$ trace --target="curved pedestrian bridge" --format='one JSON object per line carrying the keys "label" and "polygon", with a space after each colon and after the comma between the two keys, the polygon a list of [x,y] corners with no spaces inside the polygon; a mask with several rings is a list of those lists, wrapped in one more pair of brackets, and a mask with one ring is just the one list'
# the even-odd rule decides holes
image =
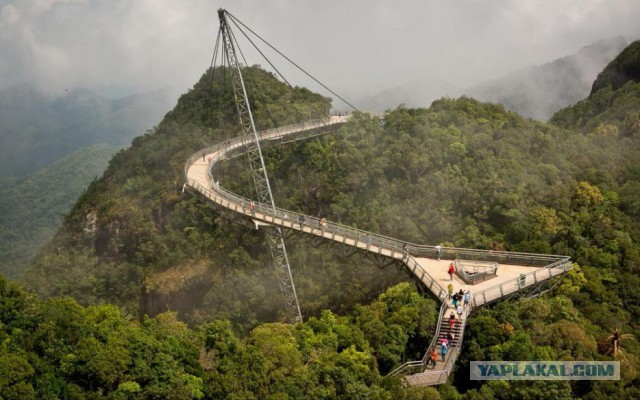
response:
{"label": "curved pedestrian bridge", "polygon": [[[225,189],[211,173],[214,164],[242,153],[251,137],[236,137],[198,151],[187,160],[184,171],[186,179],[185,188],[203,195],[212,205],[247,217],[253,220],[257,228],[276,226],[310,235],[322,240],[337,242],[350,247],[359,252],[404,265],[414,278],[442,302],[437,330],[430,348],[439,348],[438,340],[448,328],[445,320],[451,311],[447,297],[447,287],[451,282],[454,292],[470,290],[470,304],[466,307],[457,322],[459,328],[458,337],[449,350],[446,362],[441,362],[432,369],[427,368],[426,357],[399,367],[393,374],[418,372],[405,378],[409,385],[431,385],[444,383],[451,372],[461,347],[466,317],[473,308],[482,306],[504,298],[516,296],[536,296],[551,289],[555,280],[550,279],[571,270],[570,257],[563,256],[452,248],[442,248],[439,260],[434,246],[408,243],[401,240],[354,228],[330,221],[322,221],[318,218],[256,202]],[[261,141],[282,142],[304,139],[334,131],[348,121],[347,116],[333,116],[326,119],[266,130],[258,134]],[[473,265],[495,266],[495,274],[471,281],[455,274],[450,276],[447,269],[452,262],[460,266],[460,275],[465,271],[473,271]]]}

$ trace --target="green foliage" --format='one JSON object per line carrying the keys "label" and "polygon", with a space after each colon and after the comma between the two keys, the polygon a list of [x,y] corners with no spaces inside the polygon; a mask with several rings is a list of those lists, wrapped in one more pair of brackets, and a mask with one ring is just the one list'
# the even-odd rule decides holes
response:
{"label": "green foliage", "polygon": [[[19,319],[24,326],[14,340],[56,367],[53,373],[27,357],[28,365],[6,357],[20,372],[5,385],[13,386],[30,376],[34,393],[56,386],[59,398],[82,392],[90,375],[99,388],[125,397],[148,392],[157,397],[268,398],[410,398],[418,396],[460,398],[455,387],[446,385],[437,391],[405,390],[380,376],[399,364],[422,356],[435,320],[435,306],[404,284],[393,288],[365,306],[375,295],[402,279],[391,270],[379,271],[361,259],[343,260],[325,247],[312,248],[304,243],[287,243],[296,284],[307,323],[294,327],[276,322],[283,319],[278,291],[261,233],[229,224],[197,198],[180,196],[183,160],[206,145],[237,134],[230,93],[220,73],[209,71],[154,131],[134,140],[131,148],[116,154],[103,178],[93,182],[65,220],[65,224],[25,278],[45,296],[74,295],[86,309],[68,299],[51,299],[42,304],[41,320]],[[558,112],[550,125],[524,119],[498,105],[481,103],[468,98],[438,100],[428,109],[399,108],[386,113],[384,127],[374,118],[358,112],[334,135],[263,149],[278,205],[412,242],[528,252],[550,252],[569,255],[578,266],[560,286],[556,297],[500,304],[470,317],[459,369],[471,360],[606,359],[596,343],[615,326],[638,337],[640,242],[638,195],[640,189],[639,132],[640,84],[629,82],[616,90],[608,86],[577,105]],[[260,90],[253,92],[257,124],[264,129],[323,114],[329,101],[300,88],[292,92],[266,72],[250,68]],[[586,393],[585,388],[560,382],[551,385],[495,382],[471,388],[468,398],[565,398]],[[250,196],[250,177],[240,160],[220,165],[223,186]],[[100,304],[107,300],[138,316],[177,309],[184,321],[201,325],[196,336],[170,314],[116,324],[119,311]],[[594,390],[630,398],[636,390],[630,375],[613,387],[594,385]],[[625,343],[633,366],[640,349]],[[41,327],[36,341],[28,334],[37,322]],[[468,381],[456,387],[469,390]],[[15,387],[28,395],[29,387]]]}
{"label": "green foliage", "polygon": [[204,383],[198,359],[200,342],[197,336],[176,319],[175,314],[163,314],[139,323],[125,316],[114,306],[95,306],[83,308],[70,298],[58,298],[41,302],[12,283],[0,277],[0,334],[4,339],[0,348],[0,392],[4,398],[53,398],[109,396],[108,398],[157,398],[198,399],[203,397]]}
{"label": "green foliage", "polygon": [[610,148],[610,144],[622,141],[631,146],[634,142],[624,139],[637,137],[640,131],[638,108],[640,102],[638,94],[640,90],[640,82],[633,82],[629,81],[619,89],[614,91],[610,86],[605,87],[592,94],[589,98],[581,101],[574,105],[558,111],[549,122],[564,128],[578,129],[588,135],[591,140],[607,145],[606,149]]}
{"label": "green foliage", "polygon": [[117,148],[102,144],[81,149],[22,179],[0,179],[0,252],[3,256],[0,260],[0,274],[15,279],[21,277],[25,270],[36,255],[39,249],[51,238],[62,222],[64,214],[69,211],[78,197],[90,182],[102,173]]}
{"label": "green foliage", "polygon": [[[405,284],[389,289],[375,303],[347,316],[338,316],[326,310],[322,316],[294,326],[280,323],[263,324],[252,330],[247,338],[238,338],[227,321],[212,321],[192,330],[178,320],[175,313],[166,313],[138,322],[110,305],[83,307],[69,297],[63,297],[41,301],[15,284],[0,277],[0,394],[6,399],[56,398],[165,399],[238,398],[336,398],[341,399],[364,398],[371,399],[412,398],[416,391],[405,392],[402,387],[386,388],[378,368],[376,353],[392,356],[394,350],[404,354],[409,338],[416,337],[417,326],[432,328],[435,323],[435,303],[419,296],[415,290]],[[377,310],[383,303],[387,312],[378,316],[380,329],[404,338],[402,343],[387,340],[382,343],[371,343],[362,329],[371,319],[361,320],[359,315],[370,315],[367,309]]]}

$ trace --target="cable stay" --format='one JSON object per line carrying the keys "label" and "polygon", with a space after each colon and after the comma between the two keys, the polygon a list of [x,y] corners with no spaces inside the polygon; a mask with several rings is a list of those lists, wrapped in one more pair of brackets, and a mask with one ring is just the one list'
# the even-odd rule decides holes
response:
{"label": "cable stay", "polygon": [[[236,17],[225,10],[226,14],[232,22],[251,44],[262,56],[276,72],[281,79],[293,89],[293,87],[268,58],[258,47],[241,27],[243,27],[268,46],[290,63],[350,107],[355,111],[361,111],[317,79],[271,44],[250,28]],[[389,186],[389,182],[385,179],[384,183],[380,178],[370,173],[367,163],[357,157],[349,150],[348,150],[356,161],[383,190],[389,194],[385,188]],[[401,212],[415,225],[417,230],[423,234],[427,238],[431,240],[430,235],[426,230],[415,221],[415,218],[405,211]]]}
{"label": "cable stay", "polygon": [[225,10],[223,11],[225,13],[236,27],[262,56],[276,72],[280,78],[292,88],[293,87],[268,58],[250,38],[246,32],[240,27],[243,27],[261,41],[296,68],[317,83],[326,90],[354,110],[359,112],[360,110],[315,77],[267,41],[232,14]]}
{"label": "cable stay", "polygon": [[[239,31],[276,72],[279,77],[296,93],[295,89],[279,70],[249,36],[245,29],[256,37],[301,71],[356,111],[359,110],[306,71],[238,19],[223,9],[219,9],[218,14],[220,22],[220,27],[212,60],[213,71],[211,80],[219,52],[224,73],[227,65],[230,72],[236,106],[240,120],[245,145],[247,149],[249,167],[252,171],[253,185],[260,203],[269,205],[275,210],[275,203],[264,161],[243,75],[243,69],[238,59],[239,54],[245,66],[249,66],[228,21]],[[300,322],[302,318],[284,242],[280,231],[274,236],[269,235],[268,240],[280,282],[280,286],[287,310],[287,316],[291,322]],[[354,159],[380,187],[385,192],[389,194],[387,190],[389,183],[372,174],[363,160],[355,156],[351,150],[347,149]],[[427,239],[430,235],[406,212],[402,212]],[[256,96],[263,96],[254,79],[250,68],[246,68],[249,77],[256,89]],[[218,51],[220,45],[225,47],[223,51]]]}

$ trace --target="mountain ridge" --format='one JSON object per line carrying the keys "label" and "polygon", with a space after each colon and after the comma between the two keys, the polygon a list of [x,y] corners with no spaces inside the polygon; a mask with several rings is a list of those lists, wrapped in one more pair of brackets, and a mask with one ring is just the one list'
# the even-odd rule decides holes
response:
{"label": "mountain ridge", "polygon": [[462,88],[436,78],[429,77],[384,90],[375,95],[371,95],[357,102],[358,106],[366,111],[379,112],[394,108],[398,103],[411,107],[428,107],[431,102],[442,97],[458,97],[464,95],[483,101],[488,101],[502,104],[508,109],[526,117],[546,121],[557,111],[586,97],[598,73],[618,54],[630,43],[630,39],[620,36],[600,40],[579,49],[573,53],[545,63],[520,69],[494,79],[482,82],[470,87]]}
{"label": "mountain ridge", "polygon": [[34,84],[21,84],[0,90],[0,176],[13,176],[18,177],[33,172],[78,149],[100,143],[105,143],[115,146],[126,146],[136,136],[158,123],[173,103],[170,90],[166,89],[148,93],[129,96],[114,100],[103,97],[88,89],[76,89],[56,95],[46,94]]}

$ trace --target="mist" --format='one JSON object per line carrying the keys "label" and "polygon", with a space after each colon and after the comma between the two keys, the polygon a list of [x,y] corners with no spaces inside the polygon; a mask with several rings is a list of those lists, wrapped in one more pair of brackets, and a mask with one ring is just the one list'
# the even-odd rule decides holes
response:
{"label": "mist", "polygon": [[[344,2],[324,0],[309,2],[286,0],[263,2],[246,0],[226,1],[195,0],[186,2],[147,0],[0,0],[0,89],[24,82],[36,83],[51,93],[82,87],[112,97],[169,87],[183,93],[195,83],[210,64],[219,24],[216,9],[224,8],[337,93],[348,99],[358,99],[418,80],[443,82],[443,87],[469,87],[519,69],[552,61],[600,39],[616,36],[640,38],[640,2],[633,0],[559,0],[516,2],[506,0],[488,1],[464,0],[460,1],[408,0],[395,4],[380,0],[359,0]],[[272,60],[290,82],[329,95],[305,76],[276,57]],[[248,63],[270,68],[251,48],[240,40]]]}

